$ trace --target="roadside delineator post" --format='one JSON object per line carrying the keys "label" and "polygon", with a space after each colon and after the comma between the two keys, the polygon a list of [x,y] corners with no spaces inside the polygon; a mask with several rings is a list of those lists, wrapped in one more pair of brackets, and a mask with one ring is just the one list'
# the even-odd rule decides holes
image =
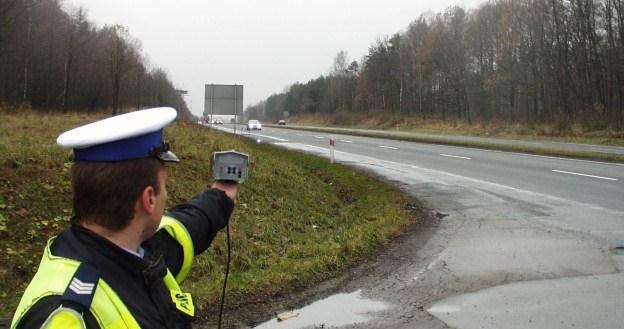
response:
{"label": "roadside delineator post", "polygon": [[330,163],[334,164],[334,156],[335,140],[333,136],[330,136],[330,141],[329,139],[330,145]]}

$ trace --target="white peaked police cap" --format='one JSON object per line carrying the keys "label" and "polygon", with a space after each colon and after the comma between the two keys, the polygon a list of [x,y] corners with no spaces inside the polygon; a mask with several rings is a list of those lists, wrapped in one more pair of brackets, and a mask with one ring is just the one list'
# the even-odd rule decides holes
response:
{"label": "white peaked police cap", "polygon": [[154,157],[166,162],[179,162],[177,156],[169,150],[169,144],[163,140],[163,127],[175,120],[177,113],[175,109],[168,107],[160,107],[127,113],[98,121],[64,132],[57,138],[57,142],[60,146],[73,149],[74,155],[74,161],[95,162],[115,162],[150,157]]}

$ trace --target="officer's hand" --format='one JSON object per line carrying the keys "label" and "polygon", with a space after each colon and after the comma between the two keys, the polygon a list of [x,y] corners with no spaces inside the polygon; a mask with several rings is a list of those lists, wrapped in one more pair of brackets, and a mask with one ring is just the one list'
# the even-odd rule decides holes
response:
{"label": "officer's hand", "polygon": [[235,202],[236,197],[237,193],[238,183],[234,181],[224,180],[218,180],[213,183],[211,187],[217,189],[218,189],[226,193],[226,194],[231,200]]}

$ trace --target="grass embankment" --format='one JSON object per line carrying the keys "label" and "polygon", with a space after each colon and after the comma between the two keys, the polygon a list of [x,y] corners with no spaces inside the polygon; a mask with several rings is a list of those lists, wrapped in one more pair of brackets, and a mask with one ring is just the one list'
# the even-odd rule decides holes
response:
{"label": "grass embankment", "polygon": [[[405,211],[408,200],[396,190],[372,178],[339,165],[330,165],[327,160],[299,153],[292,153],[270,145],[254,143],[250,140],[212,131],[197,125],[177,122],[166,128],[165,134],[182,163],[168,166],[169,177],[168,188],[170,205],[186,200],[204,189],[211,181],[211,156],[214,151],[233,149],[250,154],[250,178],[240,188],[231,228],[233,245],[231,270],[228,285],[228,303],[243,302],[248,298],[273,295],[294,290],[296,282],[304,284],[334,275],[402,231],[411,221],[409,212]],[[68,174],[71,163],[71,152],[54,145],[58,133],[83,123],[93,121],[95,117],[83,115],[49,115],[38,113],[19,114],[0,112],[0,237],[0,319],[11,316],[25,287],[35,272],[47,239],[66,227],[71,212],[71,191]],[[198,258],[184,287],[199,297],[199,307],[214,306],[219,298],[226,255],[225,235],[220,233],[210,250]]]}
{"label": "grass embankment", "polygon": [[[418,118],[388,115],[347,115],[343,113],[339,113],[331,115],[309,115],[290,118],[288,123],[296,125],[290,126],[295,129],[305,129],[315,131],[341,133],[354,135],[448,145],[472,147],[555,156],[616,162],[624,162],[624,155],[613,154],[534,146],[463,140],[460,136],[471,136],[505,138],[529,141],[546,141],[624,146],[624,126],[619,130],[597,126],[591,127],[577,124],[564,128],[550,124],[532,124],[476,123],[471,125],[461,122],[443,122],[435,120],[423,120]],[[441,136],[417,136],[397,133],[421,133]],[[372,129],[385,130],[389,133],[357,130],[355,129]],[[312,128],[302,128],[297,126],[319,126]]]}

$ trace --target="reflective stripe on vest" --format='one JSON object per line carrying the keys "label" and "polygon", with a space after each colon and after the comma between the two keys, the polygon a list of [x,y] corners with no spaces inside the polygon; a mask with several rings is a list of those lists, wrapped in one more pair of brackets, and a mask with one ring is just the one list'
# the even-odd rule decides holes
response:
{"label": "reflective stripe on vest", "polygon": [[41,329],[86,329],[86,325],[82,316],[82,315],[75,310],[70,308],[62,307],[57,308],[59,309],[54,310],[46,320],[41,327]]}
{"label": "reflective stripe on vest", "polygon": [[194,256],[194,249],[191,237],[184,225],[174,218],[167,216],[163,216],[159,227],[166,230],[181,246],[183,250],[183,262],[180,270],[175,277],[178,284],[182,283],[190,271]]}

